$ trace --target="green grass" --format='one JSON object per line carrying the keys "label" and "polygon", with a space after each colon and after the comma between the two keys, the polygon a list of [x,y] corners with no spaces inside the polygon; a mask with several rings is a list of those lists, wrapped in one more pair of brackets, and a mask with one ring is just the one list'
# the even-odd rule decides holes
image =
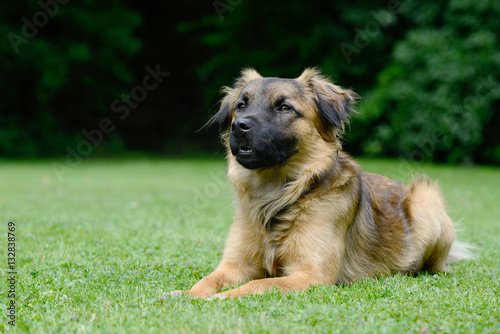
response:
{"label": "green grass", "polygon": [[[500,333],[500,169],[492,167],[459,168],[447,166],[425,165],[414,166],[440,181],[448,200],[450,217],[462,221],[460,239],[478,245],[477,259],[454,264],[450,274],[422,275],[415,277],[397,276],[363,280],[348,286],[318,286],[301,293],[281,294],[276,292],[239,299],[208,302],[183,298],[172,299],[166,296],[170,290],[189,288],[216,267],[220,259],[233,211],[231,186],[222,176],[225,170],[224,161],[215,159],[87,161],[65,174],[62,183],[58,181],[49,162],[0,162],[0,219],[3,289],[1,299],[6,301],[7,221],[12,220],[16,222],[18,283],[17,288],[17,328],[7,325],[6,302],[2,302],[0,330],[39,333],[86,333],[107,332],[130,333],[161,332],[248,333],[285,332],[308,332],[471,333]],[[376,160],[360,159],[365,170],[404,180],[409,178],[408,166],[396,160]]]}

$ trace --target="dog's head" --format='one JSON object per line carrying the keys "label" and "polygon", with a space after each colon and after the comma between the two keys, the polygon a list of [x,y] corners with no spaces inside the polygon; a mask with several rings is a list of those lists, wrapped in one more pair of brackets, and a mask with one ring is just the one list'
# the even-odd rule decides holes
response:
{"label": "dog's head", "polygon": [[268,168],[282,165],[302,148],[301,141],[313,137],[328,142],[337,142],[351,113],[357,94],[333,84],[313,68],[308,68],[297,79],[286,79],[269,77],[265,78],[252,69],[244,70],[234,86],[224,88],[225,96],[222,100],[220,109],[210,122],[218,122],[231,153],[242,166],[248,169]]}

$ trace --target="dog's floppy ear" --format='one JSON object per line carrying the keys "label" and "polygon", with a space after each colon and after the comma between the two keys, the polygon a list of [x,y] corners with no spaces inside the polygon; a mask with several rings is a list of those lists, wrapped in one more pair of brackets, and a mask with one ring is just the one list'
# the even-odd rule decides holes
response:
{"label": "dog's floppy ear", "polygon": [[235,107],[236,100],[240,94],[242,89],[251,81],[262,77],[257,71],[251,68],[247,68],[242,71],[240,77],[236,81],[233,87],[223,87],[222,92],[224,96],[221,101],[219,110],[208,122],[205,126],[206,128],[214,123],[218,123],[220,132],[223,134],[227,133],[233,117],[233,111]]}
{"label": "dog's floppy ear", "polygon": [[317,111],[319,115],[318,121],[315,124],[320,134],[325,141],[332,142],[336,140],[342,134],[351,114],[356,112],[353,108],[353,104],[357,101],[358,95],[354,92],[336,85],[323,76],[317,68],[308,68],[296,79],[311,89]]}

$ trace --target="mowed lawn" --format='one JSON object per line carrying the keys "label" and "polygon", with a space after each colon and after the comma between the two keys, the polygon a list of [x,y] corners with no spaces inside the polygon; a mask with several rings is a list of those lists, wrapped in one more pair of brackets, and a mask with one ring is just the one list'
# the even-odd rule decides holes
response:
{"label": "mowed lawn", "polygon": [[[500,167],[458,167],[408,163],[397,160],[358,159],[365,170],[389,176],[407,182],[412,172],[423,172],[439,180],[448,201],[450,217],[460,222],[459,239],[477,245],[477,258],[452,265],[450,274],[422,274],[415,277],[397,276],[365,279],[350,285],[313,287],[305,292],[286,294],[275,292],[233,300],[207,301],[168,297],[168,291],[188,288],[215,269],[220,259],[232,217],[233,207],[231,186],[224,177],[225,163],[220,158],[180,159],[143,159],[132,160],[88,160],[66,172],[59,181],[50,162],[0,162],[0,234],[2,282],[0,332],[63,333],[177,333],[289,333],[334,332],[357,333],[500,333]],[[16,223],[17,315],[15,329],[7,324],[7,221]]]}

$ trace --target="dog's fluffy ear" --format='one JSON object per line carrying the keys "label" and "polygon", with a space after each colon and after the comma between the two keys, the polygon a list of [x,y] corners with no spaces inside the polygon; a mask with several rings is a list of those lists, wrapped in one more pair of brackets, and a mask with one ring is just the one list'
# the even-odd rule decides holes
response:
{"label": "dog's fluffy ear", "polygon": [[223,135],[224,134],[227,133],[233,117],[233,111],[235,107],[236,100],[244,87],[251,81],[262,77],[257,71],[251,68],[247,68],[242,70],[240,77],[236,81],[233,87],[223,87],[222,90],[224,96],[221,101],[219,110],[208,122],[205,126],[209,126],[215,123],[219,123],[219,129]]}
{"label": "dog's fluffy ear", "polygon": [[342,134],[351,114],[356,112],[353,108],[353,104],[358,100],[358,94],[352,91],[333,84],[332,82],[322,75],[318,69],[314,68],[307,68],[297,79],[312,90],[316,109],[320,116],[316,125],[320,134],[325,141],[332,142],[336,140]]}

